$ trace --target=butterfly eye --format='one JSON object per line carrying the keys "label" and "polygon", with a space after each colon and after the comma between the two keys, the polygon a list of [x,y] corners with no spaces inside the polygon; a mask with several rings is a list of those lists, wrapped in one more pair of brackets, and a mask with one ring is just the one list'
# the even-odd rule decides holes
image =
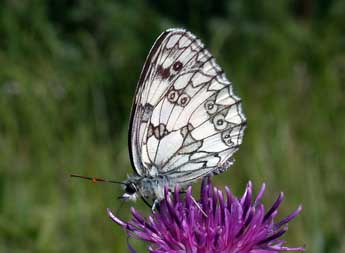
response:
{"label": "butterfly eye", "polygon": [[183,94],[179,97],[178,102],[178,104],[182,106],[183,106],[187,105],[190,100],[190,97],[188,95],[184,94]]}
{"label": "butterfly eye", "polygon": [[173,70],[176,71],[180,71],[183,65],[180,61],[178,61],[174,63],[173,66]]}
{"label": "butterfly eye", "polygon": [[224,116],[220,114],[214,117],[213,122],[214,125],[217,130],[224,130],[227,126],[227,122],[225,120]]}
{"label": "butterfly eye", "polygon": [[205,104],[205,108],[208,113],[210,114],[214,114],[217,110],[217,105],[213,102],[215,101],[207,101]]}
{"label": "butterfly eye", "polygon": [[171,90],[168,94],[168,101],[172,103],[175,103],[178,99],[179,94],[178,93],[176,90]]}
{"label": "butterfly eye", "polygon": [[137,189],[136,186],[132,183],[130,183],[126,185],[125,191],[126,193],[131,195],[135,193],[136,191],[137,193]]}

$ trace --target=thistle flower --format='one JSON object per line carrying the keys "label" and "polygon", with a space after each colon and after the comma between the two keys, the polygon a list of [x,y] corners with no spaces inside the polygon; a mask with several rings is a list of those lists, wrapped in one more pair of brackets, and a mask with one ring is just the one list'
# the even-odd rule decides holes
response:
{"label": "thistle flower", "polygon": [[284,197],[283,192],[279,195],[272,207],[266,212],[263,204],[260,203],[265,191],[264,183],[254,201],[252,195],[252,184],[249,182],[243,195],[239,200],[231,192],[229,188],[225,186],[225,194],[220,190],[212,185],[210,179],[204,179],[202,183],[200,199],[197,203],[192,196],[192,187],[188,188],[184,199],[177,185],[172,195],[166,187],[165,192],[165,197],[160,203],[159,209],[147,218],[145,218],[133,208],[131,209],[132,219],[127,223],[117,218],[108,208],[108,214],[113,221],[123,227],[128,233],[130,237],[149,242],[149,252],[154,253],[168,252],[173,253],[187,252],[208,253],[213,252],[236,253],[273,253],[283,251],[304,251],[304,247],[292,248],[283,246],[285,241],[279,239],[287,230],[287,223],[297,216],[301,210],[300,206],[289,215],[278,222],[274,222],[279,207]]}

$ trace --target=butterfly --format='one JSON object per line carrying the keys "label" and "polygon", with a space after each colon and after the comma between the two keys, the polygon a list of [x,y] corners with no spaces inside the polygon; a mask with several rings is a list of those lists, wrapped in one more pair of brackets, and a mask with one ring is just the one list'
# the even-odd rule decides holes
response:
{"label": "butterfly", "polygon": [[242,141],[246,123],[246,119],[242,111],[241,99],[233,93],[233,88],[214,58],[197,37],[187,30],[173,28],[165,31],[157,38],[147,57],[138,82],[132,107],[129,128],[129,151],[131,163],[136,173],[123,182],[125,192],[121,199],[136,200],[139,196],[148,204],[148,199],[152,199],[154,203],[151,207],[164,198],[164,187],[167,186],[172,192],[176,185],[184,187],[203,177],[218,174],[227,170],[234,162],[233,155],[238,149]]}
{"label": "butterfly", "polygon": [[160,200],[164,197],[164,185],[172,191],[177,183],[183,187],[203,177],[221,173],[228,169],[234,162],[233,155],[238,149],[242,141],[246,123],[246,119],[242,111],[241,99],[235,95],[231,84],[213,57],[198,38],[187,30],[173,28],[165,31],[158,37],[149,53],[141,73],[137,87],[131,113],[129,129],[129,151],[131,163],[136,173],[125,181],[125,192],[122,198],[135,200],[138,196]]}

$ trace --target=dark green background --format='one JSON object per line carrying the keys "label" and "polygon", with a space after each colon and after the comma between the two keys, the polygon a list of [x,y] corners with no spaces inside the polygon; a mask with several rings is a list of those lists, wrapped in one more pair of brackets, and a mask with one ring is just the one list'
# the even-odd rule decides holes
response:
{"label": "dark green background", "polygon": [[[168,27],[185,27],[200,37],[217,59],[234,85],[234,90],[243,100],[243,107],[248,119],[248,126],[242,147],[236,155],[237,163],[226,173],[213,179],[216,185],[230,185],[237,195],[242,194],[247,181],[252,180],[257,191],[263,181],[267,183],[266,205],[271,204],[280,191],[285,191],[286,198],[280,210],[280,217],[286,215],[302,203],[304,212],[292,222],[285,238],[290,246],[306,245],[309,252],[345,252],[345,170],[345,2],[341,0],[247,1],[146,1],[142,0],[118,1],[103,0],[99,1],[80,0],[30,1],[7,0],[0,3],[0,252],[128,252],[125,233],[107,217],[106,208],[118,209],[120,202],[115,198],[122,193],[118,185],[93,184],[67,177],[71,172],[120,180],[125,179],[127,174],[132,172],[127,152],[127,129],[130,107],[137,80],[146,56],[156,37]],[[127,220],[130,205],[150,213],[141,203],[128,203],[120,210],[119,215]],[[144,244],[132,243],[143,252]]]}

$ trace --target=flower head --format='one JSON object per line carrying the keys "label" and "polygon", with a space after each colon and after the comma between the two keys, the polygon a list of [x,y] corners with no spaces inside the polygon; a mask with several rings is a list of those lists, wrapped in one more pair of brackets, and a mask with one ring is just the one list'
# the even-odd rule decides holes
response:
{"label": "flower head", "polygon": [[128,223],[121,220],[108,210],[110,218],[125,229],[131,237],[151,243],[148,250],[152,253],[175,252],[193,252],[204,253],[213,252],[236,253],[273,253],[283,251],[303,251],[305,248],[291,248],[283,246],[284,242],[279,239],[287,230],[287,223],[295,217],[301,210],[300,206],[288,216],[278,222],[273,222],[284,196],[282,192],[271,208],[265,212],[264,205],[260,203],[265,190],[264,183],[254,201],[252,195],[252,184],[249,182],[243,195],[240,199],[236,198],[226,186],[225,193],[213,186],[210,179],[204,179],[202,184],[200,198],[198,202],[192,197],[192,187],[188,187],[185,197],[182,197],[178,185],[172,195],[166,187],[165,192],[165,197],[160,203],[159,209],[153,212],[151,216],[145,218],[132,207],[132,218]]}

